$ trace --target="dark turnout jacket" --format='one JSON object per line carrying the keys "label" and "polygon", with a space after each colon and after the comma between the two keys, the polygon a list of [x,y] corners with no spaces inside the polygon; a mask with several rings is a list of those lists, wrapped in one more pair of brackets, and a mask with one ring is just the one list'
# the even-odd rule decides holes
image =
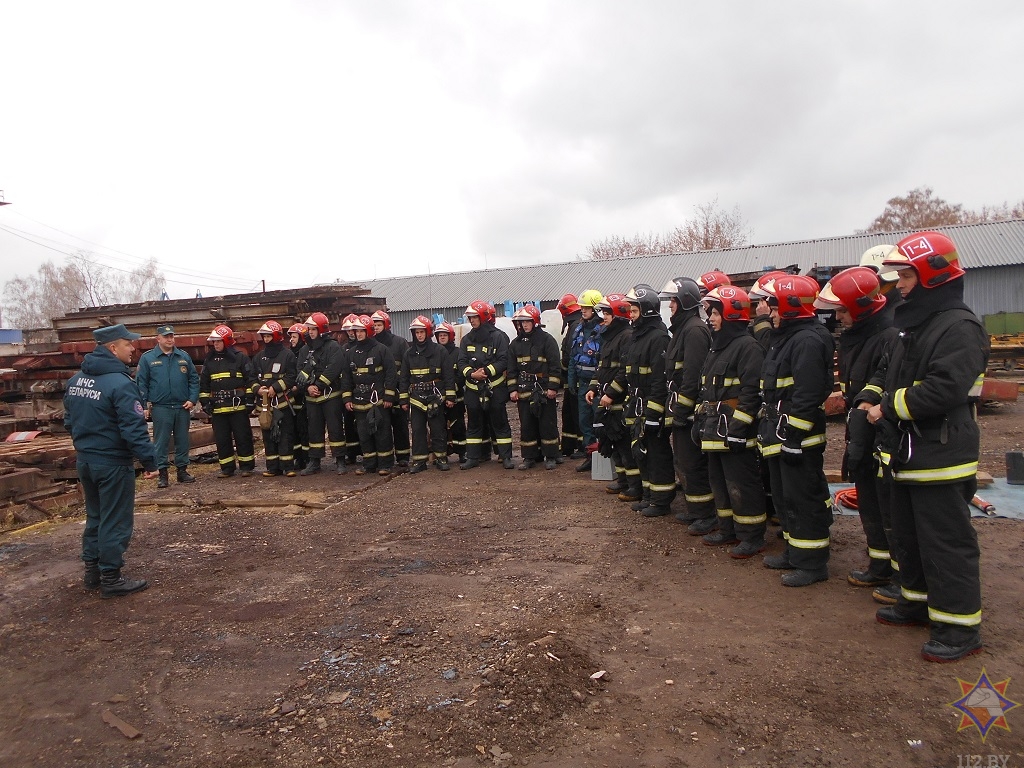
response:
{"label": "dark turnout jacket", "polygon": [[510,388],[517,388],[522,391],[532,389],[535,381],[544,389],[557,390],[562,387],[560,350],[558,344],[552,336],[541,328],[535,327],[529,335],[520,335],[510,343],[509,350],[508,384]]}
{"label": "dark turnout jacket", "polygon": [[455,401],[456,396],[454,367],[451,363],[448,351],[438,343],[428,338],[424,343],[413,342],[409,345],[402,362],[399,381],[399,402],[426,412],[430,399]]}
{"label": "dark turnout jacket", "polygon": [[671,326],[672,338],[666,350],[665,365],[669,391],[668,403],[669,411],[666,415],[666,424],[678,427],[687,427],[696,407],[701,388],[701,372],[711,345],[711,331],[695,309],[688,312],[680,311],[673,316]]}

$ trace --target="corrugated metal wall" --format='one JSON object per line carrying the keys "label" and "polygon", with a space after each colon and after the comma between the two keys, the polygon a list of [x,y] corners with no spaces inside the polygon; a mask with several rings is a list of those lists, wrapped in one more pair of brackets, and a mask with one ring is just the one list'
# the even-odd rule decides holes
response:
{"label": "corrugated metal wall", "polygon": [[964,300],[979,317],[1000,312],[1024,312],[1024,265],[1008,265],[997,267],[978,267],[967,270],[965,277]]}

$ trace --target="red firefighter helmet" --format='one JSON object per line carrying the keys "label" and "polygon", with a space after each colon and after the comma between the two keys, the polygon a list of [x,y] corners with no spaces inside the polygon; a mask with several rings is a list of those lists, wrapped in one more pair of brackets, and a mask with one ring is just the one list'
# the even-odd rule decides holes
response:
{"label": "red firefighter helmet", "polygon": [[542,327],[541,314],[538,308],[532,304],[526,304],[515,312],[512,319],[514,323],[518,321],[528,320],[533,322],[535,327]]}
{"label": "red firefighter helmet", "polygon": [[898,243],[895,251],[884,259],[883,264],[898,269],[913,267],[917,273],[920,285],[929,290],[964,275],[964,271],[960,266],[955,244],[944,234],[933,231],[925,231],[908,236]]}
{"label": "red firefighter helmet", "polygon": [[494,321],[496,316],[495,308],[487,302],[482,300],[477,300],[470,303],[467,307],[464,314],[467,318],[475,316],[479,318],[482,324]]}
{"label": "red firefighter helmet", "polygon": [[884,308],[886,301],[882,293],[878,273],[869,266],[857,266],[842,271],[830,279],[822,289],[814,303],[815,308],[832,309],[838,306],[845,308],[850,314],[854,321],[871,315]]}
{"label": "red firefighter helmet", "polygon": [[748,294],[751,301],[762,300],[774,295],[774,289],[773,284],[775,280],[788,274],[787,272],[780,270],[775,270],[766,273],[760,276],[751,287]]}
{"label": "red firefighter helmet", "polygon": [[257,332],[260,335],[272,335],[272,342],[281,342],[284,338],[284,332],[281,324],[276,321],[271,320],[264,323]]}
{"label": "red firefighter helmet", "polygon": [[329,331],[330,323],[329,319],[324,313],[318,312],[313,312],[304,323],[309,328],[317,328],[320,334],[325,334]]}
{"label": "red firefighter helmet", "polygon": [[455,336],[455,329],[453,325],[446,321],[444,321],[438,324],[434,332],[435,339],[438,334],[444,332],[449,334],[449,340],[454,340]]}
{"label": "red firefighter helmet", "polygon": [[562,296],[556,307],[564,319],[564,317],[580,310],[581,308],[578,303],[576,295],[570,293]]}
{"label": "red firefighter helmet", "polygon": [[788,275],[775,280],[775,297],[778,303],[778,310],[780,321],[815,317],[814,304],[819,292],[818,282],[814,278],[804,275]]}
{"label": "red firefighter helmet", "polygon": [[306,337],[308,331],[307,326],[303,323],[296,323],[288,328],[288,334],[297,333],[304,338]]}
{"label": "red firefighter helmet", "polygon": [[357,330],[361,328],[366,331],[368,338],[375,336],[375,328],[374,323],[371,317],[366,315],[359,315],[353,328]]}
{"label": "red firefighter helmet", "polygon": [[226,325],[221,324],[215,327],[207,339],[208,343],[219,340],[224,342],[225,347],[229,347],[234,346],[235,341],[232,329]]}
{"label": "red firefighter helmet", "polygon": [[391,330],[391,320],[389,315],[386,311],[380,310],[376,310],[370,317],[372,321],[378,321],[382,322],[384,326],[384,330]]}
{"label": "red firefighter helmet", "polygon": [[702,301],[707,304],[713,304],[718,309],[724,320],[732,322],[750,322],[750,300],[748,294],[740,287],[729,285],[719,285],[708,292]]}
{"label": "red firefighter helmet", "polygon": [[702,290],[706,293],[721,285],[730,285],[731,281],[728,275],[718,270],[713,270],[701,275],[697,281]]}
{"label": "red firefighter helmet", "polygon": [[629,320],[629,314],[630,304],[626,299],[625,295],[616,293],[611,293],[604,296],[601,302],[596,305],[596,309],[604,313],[610,313],[615,317],[620,317]]}
{"label": "red firefighter helmet", "polygon": [[433,322],[427,317],[421,315],[418,316],[410,323],[409,330],[413,331],[417,329],[424,329],[427,333],[427,339],[433,336]]}
{"label": "red firefighter helmet", "polygon": [[358,316],[351,312],[350,314],[346,315],[341,324],[341,330],[347,332],[353,331],[358,323]]}

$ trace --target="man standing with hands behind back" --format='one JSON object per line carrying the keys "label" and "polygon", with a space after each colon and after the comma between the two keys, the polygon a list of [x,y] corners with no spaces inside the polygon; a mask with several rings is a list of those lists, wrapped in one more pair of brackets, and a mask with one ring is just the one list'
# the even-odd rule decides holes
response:
{"label": "man standing with hands behind back", "polygon": [[136,379],[146,410],[147,416],[151,415],[153,422],[153,435],[159,471],[158,489],[168,487],[168,455],[169,441],[172,434],[174,438],[177,479],[178,483],[193,483],[196,479],[187,470],[189,462],[189,426],[192,409],[198,400],[200,377],[190,357],[176,347],[173,325],[165,324],[156,329],[157,345],[144,353],[139,361]]}
{"label": "man standing with hands behind back", "polygon": [[140,392],[128,369],[134,353],[133,341],[142,338],[121,324],[102,328],[93,332],[98,347],[84,358],[81,371],[69,380],[64,399],[64,424],[71,433],[77,456],[77,470],[85,499],[87,517],[82,539],[82,558],[85,564],[84,585],[87,589],[100,589],[102,598],[117,597],[146,589],[147,581],[122,577],[123,556],[132,538],[136,481],[133,463],[136,458],[142,463],[147,480],[157,476],[156,458],[146,425]]}

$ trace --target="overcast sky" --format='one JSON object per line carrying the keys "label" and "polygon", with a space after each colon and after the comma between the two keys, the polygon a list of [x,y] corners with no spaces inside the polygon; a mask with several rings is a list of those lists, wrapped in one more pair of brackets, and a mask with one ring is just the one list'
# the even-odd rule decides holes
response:
{"label": "overcast sky", "polygon": [[152,256],[162,265],[172,298],[269,288],[574,259],[596,238],[671,230],[692,215],[694,206],[715,198],[725,210],[738,205],[756,244],[837,236],[865,227],[891,197],[928,184],[939,196],[970,208],[1024,199],[1023,3],[1017,2],[714,2],[594,0],[415,2],[317,0],[163,3],[0,0],[0,186],[11,205],[0,207],[0,283],[83,248],[113,268],[129,268]]}

